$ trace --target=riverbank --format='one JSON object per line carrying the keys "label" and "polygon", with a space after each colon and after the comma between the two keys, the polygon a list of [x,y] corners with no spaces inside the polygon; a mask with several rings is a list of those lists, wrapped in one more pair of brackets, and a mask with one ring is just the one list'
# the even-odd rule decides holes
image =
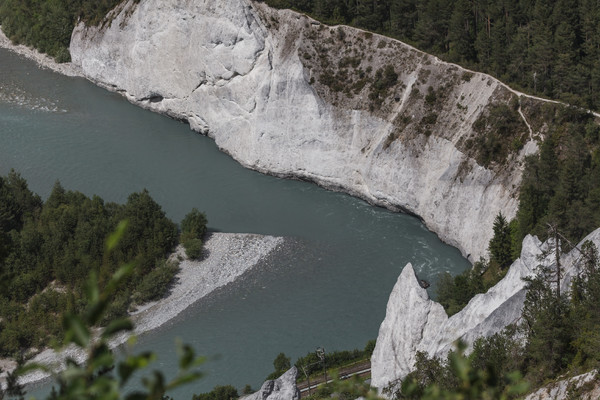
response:
{"label": "riverbank", "polygon": [[[254,267],[262,260],[284,243],[284,239],[280,237],[266,236],[250,234],[213,233],[205,240],[204,257],[200,260],[190,260],[185,257],[184,249],[180,245],[171,257],[180,260],[180,270],[176,276],[175,281],[167,296],[159,301],[145,304],[130,315],[135,326],[134,335],[141,335],[159,327],[177,316],[187,308],[215,290],[232,282]],[[48,349],[35,356],[31,361],[49,366],[56,371],[62,369],[64,359],[69,357],[82,362],[86,354],[73,347],[70,347],[58,353],[52,349]],[[25,376],[20,380],[24,384],[30,384],[48,378],[48,374],[41,372],[35,372]],[[112,349],[128,341],[130,334],[121,334],[111,342]],[[6,360],[1,361],[5,367],[10,367]]]}
{"label": "riverbank", "polygon": [[70,62],[66,63],[58,63],[51,57],[25,45],[14,45],[2,30],[0,25],[0,47],[7,49],[34,61],[42,68],[46,68],[70,77],[84,77],[83,73],[79,67]]}

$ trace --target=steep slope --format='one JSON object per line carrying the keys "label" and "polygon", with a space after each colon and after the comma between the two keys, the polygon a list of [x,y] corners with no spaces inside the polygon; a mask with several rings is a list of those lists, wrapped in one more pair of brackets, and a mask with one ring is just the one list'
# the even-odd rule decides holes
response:
{"label": "steep slope", "polygon": [[298,373],[297,368],[294,366],[277,379],[265,381],[261,387],[260,390],[250,395],[241,397],[242,400],[296,400],[300,399],[300,392],[296,385],[296,381]]}
{"label": "steep slope", "polygon": [[111,13],[100,27],[77,26],[73,33],[70,50],[74,63],[94,82],[121,93],[138,105],[189,122],[191,128],[214,138],[218,146],[248,168],[275,175],[310,180],[333,190],[343,190],[375,204],[416,214],[443,239],[474,259],[485,255],[494,216],[501,211],[510,218],[516,213],[522,158],[537,149],[533,136],[544,133],[532,131],[520,106],[519,95],[491,77],[448,64],[397,41],[348,27],[328,27],[294,12],[273,10],[262,4],[246,0],[184,2],[177,0],[128,0]]}
{"label": "steep slope", "polygon": [[[524,277],[533,276],[541,264],[552,268],[555,262],[552,253],[553,243],[549,242],[541,243],[536,237],[528,236],[524,239],[521,255],[511,266],[505,277],[486,293],[475,296],[463,310],[449,318],[440,304],[430,299],[425,289],[420,287],[411,265],[407,265],[402,272],[389,298],[385,318],[381,325],[372,359],[372,386],[382,389],[405,377],[414,367],[417,352],[422,351],[432,356],[444,358],[453,347],[455,341],[461,339],[471,346],[477,338],[492,335],[503,330],[506,326],[517,321],[521,315],[526,293]],[[581,252],[574,248],[570,253],[561,256],[564,276],[561,282],[561,290],[564,294],[569,290],[572,278],[577,275]],[[587,240],[600,247],[600,227],[580,242],[578,249]]]}
{"label": "steep slope", "polygon": [[600,377],[597,370],[549,384],[542,388],[528,395],[524,400],[567,400],[577,398],[583,400],[591,400],[600,398]]}

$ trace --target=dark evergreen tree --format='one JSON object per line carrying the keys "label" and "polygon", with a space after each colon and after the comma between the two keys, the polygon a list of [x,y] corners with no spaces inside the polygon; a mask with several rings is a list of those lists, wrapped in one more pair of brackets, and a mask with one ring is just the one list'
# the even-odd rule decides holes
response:
{"label": "dark evergreen tree", "polygon": [[390,31],[392,35],[402,38],[411,38],[413,35],[416,23],[418,18],[417,13],[416,0],[392,0],[390,8]]}
{"label": "dark evergreen tree", "polygon": [[550,377],[554,376],[567,367],[575,352],[572,344],[575,334],[570,318],[569,302],[568,297],[561,293],[557,285],[560,281],[556,276],[556,267],[560,268],[559,264],[549,268],[540,268],[536,277],[526,279],[527,283],[526,287],[527,293],[522,313],[522,327],[527,337],[526,347],[529,376],[534,382],[539,383]]}
{"label": "dark evergreen tree", "polygon": [[578,275],[573,281],[571,297],[572,307],[571,320],[579,328],[575,330],[574,346],[577,352],[573,364],[586,368],[595,368],[600,360],[600,307],[597,307],[600,303],[600,260],[596,246],[588,241],[583,244],[581,251],[581,256],[582,265]]}
{"label": "dark evergreen tree", "polygon": [[496,263],[501,269],[504,269],[511,265],[512,261],[512,254],[511,243],[512,245],[511,233],[509,225],[502,213],[499,213],[494,220],[493,229],[494,234],[492,239],[490,240],[488,249],[490,253],[490,262]]}
{"label": "dark evergreen tree", "polygon": [[276,373],[282,374],[284,373],[291,368],[291,358],[287,357],[284,353],[279,353],[275,359],[274,358],[273,365]]}
{"label": "dark evergreen tree", "polygon": [[475,61],[475,50],[474,46],[475,36],[475,24],[474,15],[471,8],[471,2],[467,0],[457,0],[454,5],[449,24],[448,32],[449,44],[449,59],[456,62],[465,61]]}

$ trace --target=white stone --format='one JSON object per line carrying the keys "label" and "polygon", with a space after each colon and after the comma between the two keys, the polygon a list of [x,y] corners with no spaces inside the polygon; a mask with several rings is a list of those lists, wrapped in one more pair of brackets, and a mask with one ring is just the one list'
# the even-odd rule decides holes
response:
{"label": "white stone", "polygon": [[[427,292],[420,287],[410,263],[405,267],[391,293],[386,310],[386,316],[380,327],[375,350],[372,357],[372,385],[382,390],[390,384],[394,385],[408,374],[414,367],[416,353],[422,351],[433,357],[445,358],[459,338],[471,346],[477,338],[489,336],[502,331],[506,326],[517,321],[521,315],[526,293],[524,278],[533,276],[540,265],[552,267],[555,262],[552,250],[543,258],[542,254],[554,248],[552,239],[543,244],[536,238],[529,235],[524,239],[520,258],[511,265],[505,277],[486,293],[476,295],[463,310],[448,318],[441,305],[429,299]],[[561,287],[562,293],[568,293],[570,282],[577,272],[576,266],[580,256],[579,249],[574,249],[560,258],[564,273]],[[600,248],[600,229],[597,229],[579,243],[578,248],[588,239]]]}
{"label": "white stone", "polygon": [[298,373],[297,369],[294,365],[293,367],[277,379],[265,381],[260,390],[253,394],[241,398],[240,400],[296,400],[300,399],[300,392],[296,385],[296,380]]}
{"label": "white stone", "polygon": [[424,335],[424,329],[428,324],[439,325],[443,324],[448,318],[442,306],[430,299],[425,289],[420,286],[411,263],[405,266],[394,287],[386,308],[386,316],[379,330],[376,344],[371,361],[372,374],[371,385],[375,387],[382,388],[399,377],[407,375],[411,370],[415,362],[416,349]]}

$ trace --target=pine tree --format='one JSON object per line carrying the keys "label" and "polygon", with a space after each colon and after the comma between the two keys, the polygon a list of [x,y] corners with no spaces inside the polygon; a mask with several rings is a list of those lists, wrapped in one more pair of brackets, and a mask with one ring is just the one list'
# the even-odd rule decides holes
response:
{"label": "pine tree", "polygon": [[493,229],[494,235],[492,239],[490,240],[488,249],[490,253],[490,261],[495,263],[502,269],[508,268],[512,262],[512,255],[511,244],[512,244],[510,228],[504,216],[500,212],[494,220]]}
{"label": "pine tree", "polygon": [[548,279],[549,269],[539,269],[537,277],[527,279],[527,292],[522,314],[522,329],[527,337],[526,350],[526,359],[528,360],[529,378],[538,384],[549,377],[553,377],[567,366],[574,353],[572,344],[574,336],[573,324],[570,320],[569,303],[566,296],[560,296],[552,285],[553,278]]}
{"label": "pine tree", "polygon": [[600,260],[596,246],[587,240],[583,245],[581,251],[582,265],[578,275],[574,280],[572,287],[572,319],[578,327],[574,341],[574,345],[577,352],[575,359],[574,364],[586,367],[593,367],[600,359],[600,309],[597,304],[600,304]]}
{"label": "pine tree", "polygon": [[395,36],[406,39],[412,37],[414,32],[415,26],[417,19],[417,15],[416,0],[392,0],[390,8],[390,33]]}
{"label": "pine tree", "polygon": [[573,2],[568,0],[558,0],[555,4],[552,17],[553,21],[552,25],[556,27],[554,32],[553,45],[555,56],[553,76],[555,92],[558,97],[563,93],[573,92],[577,90],[579,78],[576,66],[579,61],[579,56],[578,52],[580,39],[580,25],[576,7],[574,7]]}
{"label": "pine tree", "polygon": [[469,0],[457,0],[454,5],[454,8],[450,19],[448,31],[449,45],[450,46],[449,55],[450,60],[455,61],[475,61],[475,50],[473,45],[475,37],[475,23]]}
{"label": "pine tree", "polygon": [[549,0],[537,0],[534,8],[532,26],[532,46],[530,47],[529,62],[532,68],[531,75],[531,87],[533,87],[534,93],[542,93],[548,95],[552,95],[551,76],[552,78],[552,67],[554,59],[554,55],[552,47],[553,39],[552,31],[550,25],[552,7]]}

